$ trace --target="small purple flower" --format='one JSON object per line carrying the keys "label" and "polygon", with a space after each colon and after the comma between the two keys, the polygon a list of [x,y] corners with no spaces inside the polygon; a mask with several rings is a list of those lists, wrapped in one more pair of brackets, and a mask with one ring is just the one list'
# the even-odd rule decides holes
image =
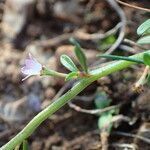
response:
{"label": "small purple flower", "polygon": [[29,52],[29,58],[26,59],[25,62],[24,66],[21,68],[21,72],[25,75],[27,76],[23,79],[21,80],[23,81],[29,77],[33,75],[40,75],[41,74],[42,66],[33,56],[32,58],[32,56]]}

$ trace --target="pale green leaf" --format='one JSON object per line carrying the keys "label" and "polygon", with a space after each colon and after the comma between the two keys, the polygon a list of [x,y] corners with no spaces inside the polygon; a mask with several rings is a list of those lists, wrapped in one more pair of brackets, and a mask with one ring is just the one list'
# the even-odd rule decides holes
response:
{"label": "pale green leaf", "polygon": [[150,33],[150,19],[147,20],[138,27],[137,32],[138,35],[142,35]]}
{"label": "pale green leaf", "polygon": [[141,38],[137,41],[137,43],[142,45],[145,44],[150,44],[150,36],[145,36]]}
{"label": "pale green leaf", "polygon": [[60,60],[62,64],[63,65],[69,70],[75,72],[73,71],[78,71],[78,69],[70,57],[66,55],[61,55]]}
{"label": "pale green leaf", "polygon": [[98,125],[99,129],[104,130],[110,133],[113,126],[113,123],[111,122],[113,117],[111,113],[107,112],[109,113],[104,113],[99,117],[98,121]]}

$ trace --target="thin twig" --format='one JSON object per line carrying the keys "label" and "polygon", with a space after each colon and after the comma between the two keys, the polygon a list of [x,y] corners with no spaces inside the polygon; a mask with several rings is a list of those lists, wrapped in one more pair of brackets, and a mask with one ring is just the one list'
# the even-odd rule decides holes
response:
{"label": "thin twig", "polygon": [[74,100],[78,100],[82,101],[89,102],[93,100],[95,96],[95,92],[94,94],[83,96],[85,95],[80,96],[76,96],[74,99]]}
{"label": "thin twig", "polygon": [[108,150],[109,145],[108,142],[109,134],[110,136],[109,132],[105,131],[101,131],[100,133],[101,147],[102,147],[101,150]]}
{"label": "thin twig", "polygon": [[110,110],[113,109],[120,107],[122,104],[120,104],[112,106],[107,107],[103,109],[92,109],[90,110],[84,109],[80,107],[75,104],[74,104],[71,102],[68,103],[68,104],[70,108],[71,108],[79,112],[90,114],[101,114],[102,113]]}
{"label": "thin twig", "polygon": [[118,23],[117,25],[105,33],[103,34],[98,32],[98,33],[89,34],[89,33],[84,32],[81,30],[77,30],[72,33],[66,33],[58,36],[54,38],[49,39],[41,41],[42,40],[38,40],[34,42],[32,42],[38,46],[45,47],[47,47],[54,46],[59,44],[64,41],[66,41],[71,37],[72,37],[82,40],[94,40],[103,39],[111,35],[111,34],[115,34],[120,27],[121,27],[121,23]]}
{"label": "thin twig", "polygon": [[112,6],[119,16],[121,21],[121,26],[119,35],[115,43],[107,50],[106,54],[110,54],[119,46],[123,39],[125,34],[126,19],[126,18],[125,14],[123,10],[121,8],[116,2],[115,0],[107,0],[108,3]]}
{"label": "thin twig", "polygon": [[127,39],[124,39],[124,42],[133,46],[135,46],[143,50],[146,49],[144,50],[148,49],[144,47],[131,40]]}
{"label": "thin twig", "polygon": [[[105,54],[109,54],[113,53],[114,50],[120,45],[123,40],[125,33],[126,21],[126,17],[124,12],[121,8],[116,2],[115,0],[107,0],[108,3],[112,6],[119,16],[121,21],[120,21],[119,25],[121,25],[120,28],[119,36],[118,37],[114,44],[105,52]],[[97,61],[90,66],[92,67],[99,64],[104,62],[105,59],[104,58],[102,59]]]}
{"label": "thin twig", "polygon": [[137,51],[133,48],[130,46],[123,44],[122,44],[118,47],[124,51],[129,52],[127,53],[135,54],[139,52]]}
{"label": "thin twig", "polygon": [[135,91],[139,92],[139,93],[143,91],[143,86],[146,82],[146,78],[149,73],[150,69],[150,67],[148,66],[146,66],[140,78],[135,84],[133,88]]}
{"label": "thin twig", "polygon": [[120,143],[113,143],[109,146],[115,147],[126,148],[134,150],[137,150],[137,146],[134,144]]}
{"label": "thin twig", "polygon": [[129,53],[134,54],[138,53],[138,51],[131,47],[127,45],[123,44],[122,44],[118,47],[121,49]]}
{"label": "thin twig", "polygon": [[136,121],[137,119],[136,118],[132,119],[127,116],[121,115],[115,115],[117,116],[113,116],[113,119],[112,117],[111,123],[117,122],[124,121],[129,123],[129,125],[133,125]]}
{"label": "thin twig", "polygon": [[113,131],[113,134],[118,135],[129,137],[136,138],[146,143],[150,144],[150,139],[139,135],[128,133],[123,132],[119,131],[115,131],[114,133]]}
{"label": "thin twig", "polygon": [[92,34],[81,32],[81,34],[77,34],[80,32],[75,32],[74,36],[80,39],[85,40],[98,40],[103,39],[111,35],[116,33],[119,28],[121,27],[121,23],[118,23],[117,25],[108,31],[106,33],[102,34],[98,32],[99,33],[94,33]]}
{"label": "thin twig", "polygon": [[120,0],[116,0],[117,2],[123,5],[133,8],[140,10],[141,10],[145,11],[150,12],[150,9],[137,6],[129,4]]}

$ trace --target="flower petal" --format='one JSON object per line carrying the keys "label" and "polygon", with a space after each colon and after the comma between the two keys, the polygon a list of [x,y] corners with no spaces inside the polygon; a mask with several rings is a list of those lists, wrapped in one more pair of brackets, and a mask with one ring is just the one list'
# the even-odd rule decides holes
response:
{"label": "flower petal", "polygon": [[30,76],[35,75],[39,75],[42,69],[42,65],[33,57],[32,56],[29,52],[29,59],[28,57],[25,61],[25,65],[21,68],[21,72],[26,75],[28,76],[23,79],[24,80],[26,79]]}

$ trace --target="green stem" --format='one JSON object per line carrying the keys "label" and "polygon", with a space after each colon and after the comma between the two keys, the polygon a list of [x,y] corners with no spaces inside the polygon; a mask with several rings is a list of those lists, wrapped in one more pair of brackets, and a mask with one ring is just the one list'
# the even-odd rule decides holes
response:
{"label": "green stem", "polygon": [[45,67],[42,68],[41,76],[48,75],[46,76],[51,76],[63,78],[66,78],[67,74],[63,73],[60,73],[53,70],[48,69]]}
{"label": "green stem", "polygon": [[[20,133],[19,133],[0,149],[1,150],[10,150],[14,149],[16,145],[20,144],[23,140],[28,138],[35,130],[40,124],[54,113],[63,106],[70,100],[72,99],[77,95],[89,85],[93,82],[100,78],[110,74],[117,71],[121,70],[135,64],[135,62],[133,62],[121,60],[121,61],[114,62],[108,65],[92,71],[90,72],[92,76],[88,78],[80,80],[73,88],[66,93],[55,101],[42,111],[33,118]],[[144,53],[140,53],[129,57],[141,60],[142,60],[143,56]],[[146,52],[150,54],[150,50]]]}

